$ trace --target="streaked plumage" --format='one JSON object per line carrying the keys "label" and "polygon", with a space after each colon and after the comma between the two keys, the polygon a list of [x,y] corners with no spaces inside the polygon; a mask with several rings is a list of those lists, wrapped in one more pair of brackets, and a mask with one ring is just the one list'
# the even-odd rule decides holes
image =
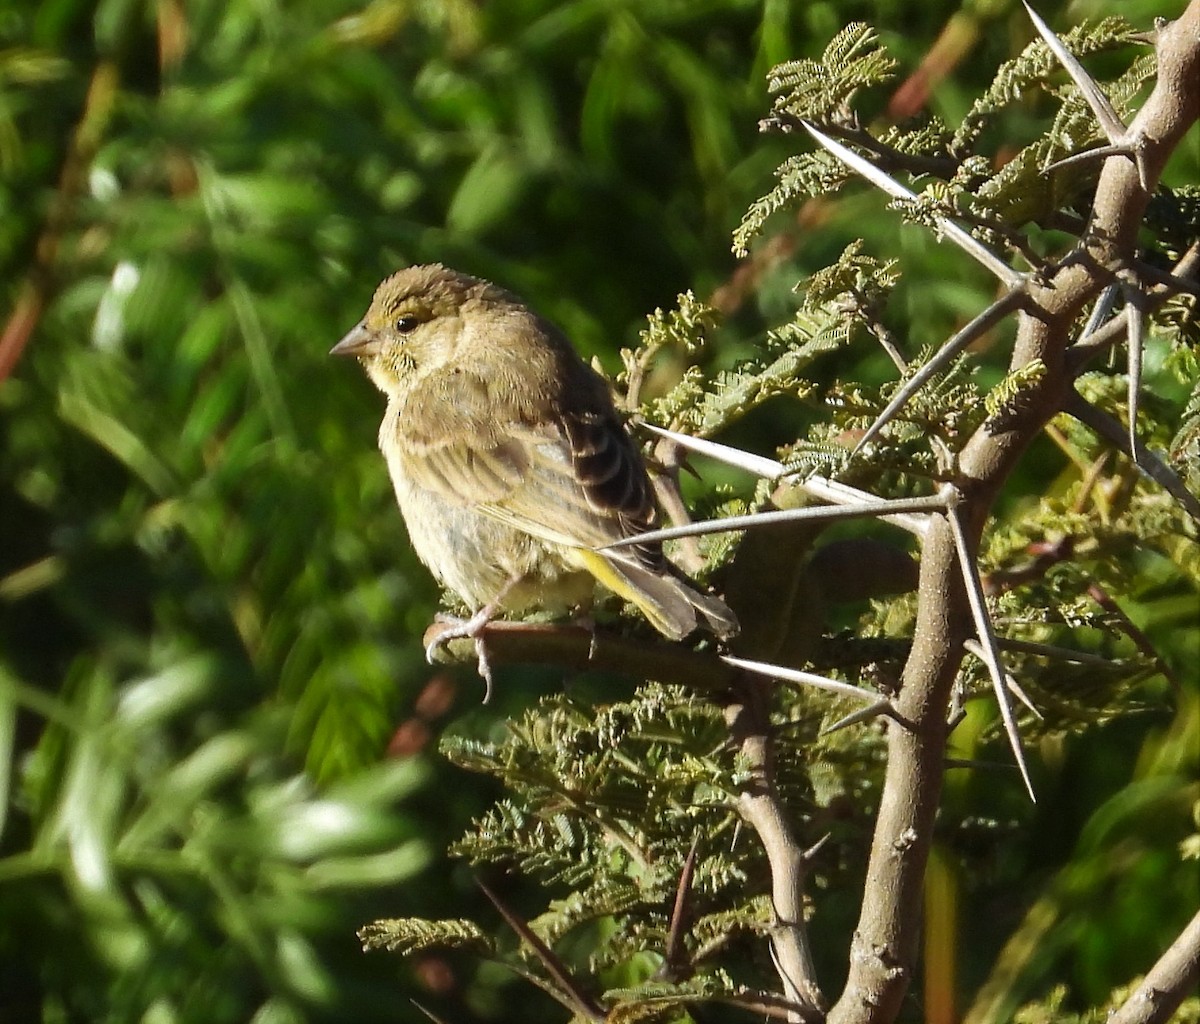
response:
{"label": "streaked plumage", "polygon": [[603,555],[589,550],[653,527],[657,513],[643,459],[618,418],[605,382],[581,360],[561,333],[499,287],[437,265],[408,267],[381,283],[362,321],[332,350],[337,354],[355,354],[389,401],[378,438],[414,548],[436,577],[475,611],[496,602],[514,614],[541,607],[556,611],[589,603],[594,579],[637,605],[658,630],[672,639],[681,639],[697,626],[697,613],[718,636],[736,632],[736,620],[719,599],[697,592],[652,544]]}

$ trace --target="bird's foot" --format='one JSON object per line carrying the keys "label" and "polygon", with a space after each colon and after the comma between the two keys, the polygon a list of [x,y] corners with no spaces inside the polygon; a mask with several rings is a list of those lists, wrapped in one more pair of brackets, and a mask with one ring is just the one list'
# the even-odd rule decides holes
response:
{"label": "bird's foot", "polygon": [[485,683],[485,692],[482,703],[488,703],[493,691],[493,680],[483,632],[484,628],[491,620],[495,612],[495,607],[487,606],[466,619],[439,614],[434,621],[446,624],[427,644],[425,650],[427,661],[432,665],[437,649],[456,639],[469,638],[473,640],[478,661],[478,671]]}
{"label": "bird's foot", "polygon": [[598,628],[590,608],[586,611],[578,613],[571,618],[571,625],[587,630],[589,634],[589,640],[588,661],[591,662],[595,660],[597,653]]}

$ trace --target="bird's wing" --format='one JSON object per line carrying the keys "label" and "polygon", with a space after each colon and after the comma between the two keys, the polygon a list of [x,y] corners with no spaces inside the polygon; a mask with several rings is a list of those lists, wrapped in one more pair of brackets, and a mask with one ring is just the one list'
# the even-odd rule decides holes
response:
{"label": "bird's wing", "polygon": [[655,515],[651,489],[640,455],[614,414],[589,394],[590,381],[570,395],[574,408],[569,412],[535,413],[489,385],[489,380],[460,366],[430,376],[408,396],[395,428],[407,473],[414,482],[456,505],[470,506],[548,542],[574,547],[594,547],[648,528]]}
{"label": "bird's wing", "polygon": [[401,454],[405,473],[416,485],[433,492],[451,504],[466,507],[503,499],[519,486],[529,460],[525,449],[490,411],[488,381],[467,370],[456,372],[449,369],[426,377],[406,397],[389,426],[395,436],[381,439],[382,446],[393,445]]}

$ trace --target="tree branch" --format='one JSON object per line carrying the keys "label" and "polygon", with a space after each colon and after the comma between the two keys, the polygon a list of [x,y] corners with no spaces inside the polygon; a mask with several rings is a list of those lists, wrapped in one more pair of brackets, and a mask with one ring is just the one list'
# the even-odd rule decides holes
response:
{"label": "tree branch", "polygon": [[[915,639],[896,707],[909,727],[888,723],[888,762],[859,921],[852,944],[847,987],[829,1015],[830,1024],[859,1024],[894,1021],[913,973],[920,932],[920,903],[924,872],[941,788],[946,732],[945,717],[964,642],[970,634],[970,618],[956,564],[953,539],[946,519],[933,515],[923,548]],[[1028,302],[1020,313],[1011,371],[1040,360],[1046,368],[1019,408],[1000,425],[990,420],[977,431],[962,452],[956,484],[963,495],[963,527],[969,546],[975,551],[996,495],[1030,442],[1065,403],[1072,380],[1066,357],[1073,323],[1118,268],[1130,264],[1149,195],[1132,160],[1114,155],[1103,164],[1090,223],[1079,244],[1048,283],[1030,282]],[[1159,81],[1130,129],[1146,140],[1140,161],[1148,187],[1155,183],[1170,153],[1196,118],[1200,102],[1200,0],[1193,0],[1180,19],[1159,34]]]}
{"label": "tree branch", "polygon": [[972,620],[962,585],[953,533],[945,517],[932,517],[920,564],[919,604],[912,651],[906,665],[896,709],[908,727],[889,721],[887,769],[866,877],[862,909],[850,950],[850,972],[845,990],[828,1017],[831,1024],[894,1020],[910,981],[918,947],[923,879],[940,792],[947,732],[945,716],[964,641],[972,635]]}
{"label": "tree branch", "polygon": [[1195,990],[1200,981],[1200,911],[1191,921],[1157,962],[1134,992],[1122,1006],[1108,1017],[1107,1024],[1165,1024],[1187,995]]}
{"label": "tree branch", "polygon": [[750,781],[737,800],[737,808],[743,820],[755,830],[766,853],[770,867],[773,920],[770,933],[775,964],[783,985],[784,998],[802,1008],[788,1012],[788,1021],[802,1023],[823,1020],[824,1001],[816,979],[804,916],[804,882],[807,875],[805,852],[792,831],[790,817],[774,786],[773,745],[768,709],[769,688],[746,674],[737,688],[742,701],[728,705],[725,712],[734,738],[750,770]]}
{"label": "tree branch", "polygon": [[[703,690],[728,690],[739,673],[734,667],[723,662],[714,651],[700,651],[663,640],[643,640],[608,631],[572,625],[494,620],[484,626],[481,632],[492,664],[525,664],[548,665],[577,670],[611,671],[637,678],[684,685]],[[452,663],[467,663],[475,660],[474,640],[465,638],[452,641],[437,649],[437,660]],[[439,622],[427,628],[422,643],[427,645],[446,627]]]}

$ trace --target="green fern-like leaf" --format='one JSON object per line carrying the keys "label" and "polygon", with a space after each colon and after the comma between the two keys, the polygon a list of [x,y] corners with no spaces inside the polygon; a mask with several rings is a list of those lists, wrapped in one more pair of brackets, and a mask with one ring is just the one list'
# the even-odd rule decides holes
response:
{"label": "green fern-like leaf", "polygon": [[565,899],[552,901],[547,910],[532,920],[529,925],[548,943],[553,943],[580,924],[647,908],[647,894],[643,888],[626,882],[617,881],[613,884],[606,880],[602,883],[575,890]]}
{"label": "green fern-like leaf", "polygon": [[789,324],[768,333],[759,355],[744,361],[732,370],[721,372],[707,384],[697,373],[690,373],[667,395],[651,404],[648,419],[703,437],[713,435],[770,398],[785,394],[803,398],[813,393],[814,385],[800,376],[800,371],[820,356],[843,345],[849,337],[849,329],[839,316],[828,312],[818,313],[800,309]]}
{"label": "green fern-like leaf", "polygon": [[777,97],[772,107],[776,117],[784,115],[793,122],[799,120],[824,121],[859,89],[883,84],[891,79],[896,64],[880,45],[874,29],[864,23],[851,23],[834,37],[819,60],[804,59],[785,63],[774,68],[768,77],[768,87]]}
{"label": "green fern-like leaf", "polygon": [[679,295],[675,309],[665,311],[660,307],[647,317],[647,326],[641,331],[640,344],[634,349],[622,349],[620,355],[624,369],[617,377],[616,388],[620,402],[629,414],[640,411],[635,407],[642,399],[641,385],[664,353],[673,353],[679,362],[687,365],[683,379],[676,385],[685,387],[701,371],[693,364],[709,342],[711,334],[720,324],[720,315],[714,308],[702,302],[690,290]]}
{"label": "green fern-like leaf", "polygon": [[[1030,89],[1038,85],[1045,87],[1050,78],[1061,71],[1061,64],[1043,41],[1039,39],[1030,43],[1020,55],[1002,65],[989,88],[972,106],[955,133],[952,147],[955,152],[967,152],[987,125],[998,112],[1018,100]],[[1078,58],[1134,42],[1134,29],[1120,17],[1108,17],[1097,23],[1075,26],[1061,37],[1066,48]]]}
{"label": "green fern-like leaf", "polygon": [[357,933],[366,951],[384,949],[404,955],[429,949],[458,949],[487,956],[494,953],[494,943],[474,922],[463,919],[428,920],[417,918],[394,918],[378,920],[362,927]]}
{"label": "green fern-like leaf", "polygon": [[[1050,164],[1103,142],[1103,136],[1090,109],[1080,93],[1073,86],[1063,90],[1063,100],[1050,130],[1022,150],[993,176],[970,192],[972,209],[979,215],[985,214],[1015,226],[1043,219],[1051,211],[1071,204],[1096,179],[1099,163],[1074,165],[1045,172]],[[1107,90],[1119,115],[1127,116],[1145,83],[1154,73],[1154,57],[1147,55],[1138,58]]]}
{"label": "green fern-like leaf", "polygon": [[777,183],[769,193],[752,203],[733,235],[732,252],[739,257],[748,256],[750,242],[761,233],[767,220],[779,210],[796,205],[800,200],[837,193],[852,176],[843,163],[824,150],[790,156],[776,171]]}
{"label": "green fern-like leaf", "polygon": [[989,418],[996,419],[1014,412],[1021,402],[1022,396],[1027,390],[1045,377],[1046,367],[1040,360],[1032,360],[1008,374],[988,392],[984,399],[984,404]]}
{"label": "green fern-like leaf", "polygon": [[688,1006],[736,996],[740,991],[723,972],[698,975],[678,983],[653,980],[634,986],[608,990],[604,995],[604,1001],[609,1007],[605,1022],[627,1024],[647,1024],[651,1022],[666,1022],[682,1020],[680,1015]]}
{"label": "green fern-like leaf", "polygon": [[937,115],[925,114],[904,124],[887,126],[879,136],[878,141],[883,148],[896,154],[913,157],[932,157],[947,160],[953,133]]}
{"label": "green fern-like leaf", "polygon": [[764,894],[756,897],[735,908],[705,915],[697,919],[691,930],[691,934],[699,954],[703,955],[708,947],[723,945],[734,933],[741,931],[762,934],[770,928],[772,921],[772,909],[770,897]]}
{"label": "green fern-like leaf", "polygon": [[711,333],[719,324],[720,316],[714,308],[698,300],[692,291],[688,290],[678,296],[676,308],[665,313],[660,307],[647,317],[648,323],[641,336],[642,349],[653,351],[662,348],[672,348],[689,357],[695,357],[702,351]]}
{"label": "green fern-like leaf", "polygon": [[844,305],[844,296],[854,297],[854,310],[873,309],[881,305],[900,279],[897,260],[882,261],[862,253],[862,239],[849,243],[834,263],[812,275],[805,285],[804,308],[813,314],[821,307]]}

